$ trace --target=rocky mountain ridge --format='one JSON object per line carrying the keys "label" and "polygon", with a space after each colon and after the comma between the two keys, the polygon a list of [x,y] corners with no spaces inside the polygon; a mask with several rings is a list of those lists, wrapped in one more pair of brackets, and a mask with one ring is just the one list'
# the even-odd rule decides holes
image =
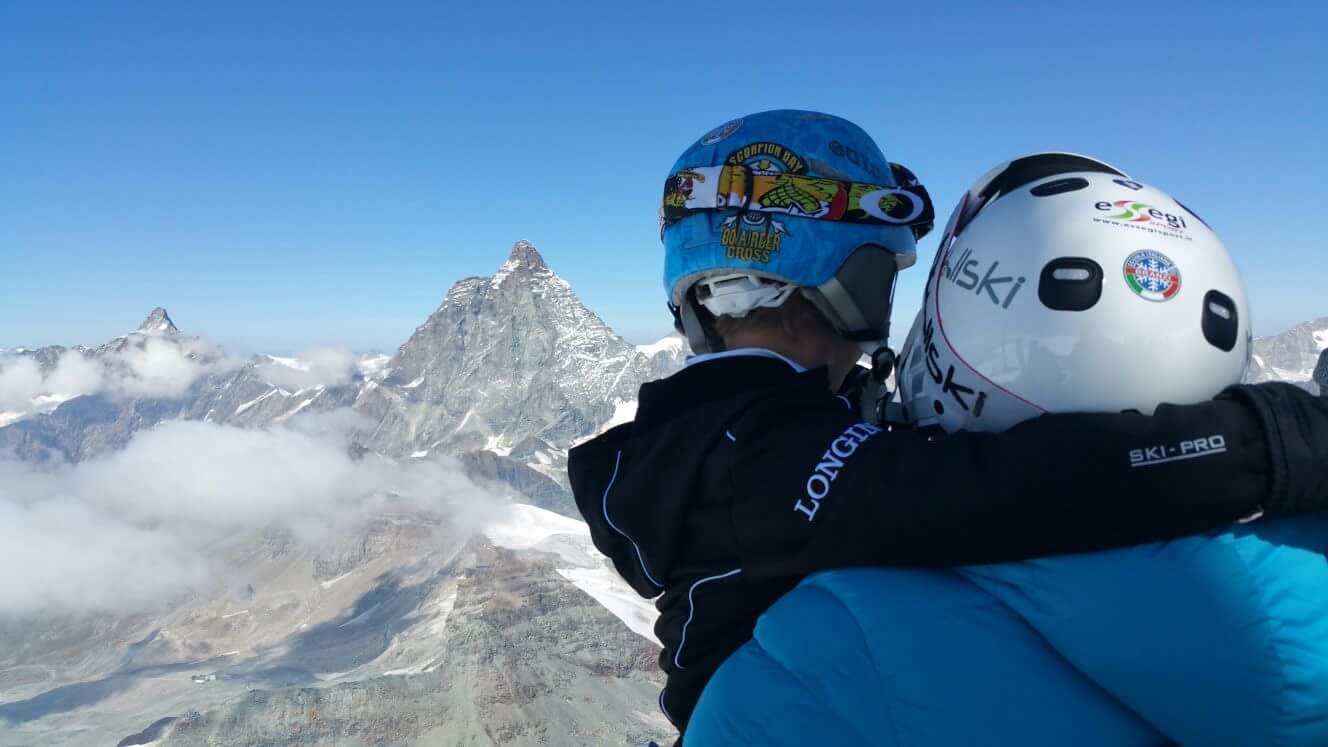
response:
{"label": "rocky mountain ridge", "polygon": [[351,744],[550,744],[633,743],[667,739],[672,728],[652,708],[662,678],[654,663],[659,646],[638,632],[649,607],[610,610],[624,593],[577,523],[531,507],[513,507],[513,514],[474,534],[448,516],[410,511],[384,512],[330,545],[310,547],[282,531],[258,531],[214,549],[234,568],[227,582],[130,615],[60,618],[38,621],[0,620],[0,745],[113,743],[216,744],[324,743]]}
{"label": "rocky mountain ridge", "polygon": [[1323,351],[1328,350],[1328,317],[1322,317],[1315,320],[1303,322],[1284,332],[1271,336],[1255,339],[1247,379],[1252,382],[1271,381],[1283,381],[1296,384],[1316,393],[1322,393],[1320,384],[1316,383],[1314,373]]}
{"label": "rocky mountain ridge", "polygon": [[0,615],[0,744],[22,744],[252,744],[288,741],[347,744],[567,744],[668,742],[673,731],[654,706],[660,684],[651,605],[626,588],[591,544],[585,525],[539,508],[575,515],[565,478],[566,449],[630,413],[640,382],[677,370],[686,351],[677,339],[639,348],[621,339],[587,308],[528,242],[519,242],[495,276],[458,280],[437,310],[394,355],[318,360],[264,356],[239,361],[176,326],[165,309],[155,309],[137,330],[96,347],[23,349],[0,353],[0,368],[22,358],[44,382],[73,387],[67,391],[35,390],[31,406],[0,425],[0,448],[44,466],[100,461],[123,451],[139,434],[180,421],[202,421],[247,429],[280,430],[323,415],[351,418],[351,458],[413,465],[436,461],[458,466],[490,495],[512,501],[504,518],[478,531],[453,516],[410,510],[378,512],[349,534],[310,543],[277,526],[197,548],[225,570],[220,583],[168,599],[151,609],[115,614],[65,614],[21,619]]}
{"label": "rocky mountain ridge", "polygon": [[649,346],[633,346],[614,333],[548,265],[531,242],[519,241],[494,276],[464,278],[454,284],[439,307],[390,358],[365,354],[341,379],[297,389],[273,383],[273,369],[305,365],[296,359],[261,356],[239,362],[179,330],[164,308],[154,309],[136,331],[94,348],[39,348],[14,353],[36,359],[45,375],[65,356],[73,353],[126,376],[124,359],[151,346],[156,353],[169,344],[201,371],[178,396],[119,396],[107,390],[62,398],[28,413],[0,413],[0,444],[30,461],[76,462],[121,448],[140,430],[171,419],[199,420],[245,427],[263,427],[301,415],[349,408],[369,424],[357,437],[363,448],[395,459],[460,458],[475,479],[503,482],[538,505],[575,516],[564,472],[567,448],[633,412],[637,389],[644,381],[665,376],[680,368],[687,349],[681,338],[673,335]]}

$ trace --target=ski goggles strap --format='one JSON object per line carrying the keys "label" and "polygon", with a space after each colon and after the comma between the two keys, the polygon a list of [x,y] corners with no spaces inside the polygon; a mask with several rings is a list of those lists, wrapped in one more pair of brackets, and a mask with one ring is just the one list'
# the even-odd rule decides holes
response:
{"label": "ski goggles strap", "polygon": [[664,225],[701,211],[738,209],[744,211],[775,213],[822,220],[910,227],[918,240],[929,231],[935,219],[934,207],[925,188],[915,180],[894,187],[785,173],[760,174],[742,165],[687,168],[668,177],[665,187],[661,217]]}

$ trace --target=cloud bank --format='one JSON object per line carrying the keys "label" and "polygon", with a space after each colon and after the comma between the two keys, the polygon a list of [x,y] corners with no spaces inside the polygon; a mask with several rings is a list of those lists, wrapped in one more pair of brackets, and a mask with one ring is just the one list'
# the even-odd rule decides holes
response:
{"label": "cloud bank", "polygon": [[104,366],[75,351],[67,351],[58,358],[55,366],[44,375],[36,360],[29,356],[13,355],[0,355],[0,410],[21,413],[39,410],[50,402],[101,391],[105,383]]}
{"label": "cloud bank", "polygon": [[265,361],[256,363],[255,372],[266,381],[287,391],[294,391],[321,386],[333,386],[348,383],[359,362],[357,356],[348,349],[338,348],[316,348],[300,353],[294,358],[279,358],[268,356]]}
{"label": "cloud bank", "polygon": [[108,356],[107,392],[119,399],[150,398],[172,399],[180,397],[201,377],[235,367],[239,362],[228,357],[217,347],[203,338],[171,338],[147,335],[134,335],[123,349]]}
{"label": "cloud bank", "polygon": [[132,334],[121,349],[98,356],[86,355],[76,350],[64,351],[48,370],[43,371],[34,357],[11,353],[0,355],[0,414],[9,413],[13,416],[50,410],[61,402],[79,396],[103,393],[117,399],[152,398],[172,399],[182,396],[199,378],[235,367],[239,363],[205,339],[142,334]]}
{"label": "cloud bank", "polygon": [[0,615],[138,609],[212,581],[225,571],[204,550],[208,545],[244,532],[279,526],[292,530],[298,540],[317,544],[390,505],[466,513],[456,517],[468,524],[485,521],[496,505],[451,463],[415,460],[401,465],[372,455],[358,461],[349,457],[347,434],[357,419],[346,411],[302,419],[285,427],[249,430],[197,421],[172,421],[137,436],[122,452],[50,471],[14,461],[0,461],[0,541],[5,561],[0,570]]}

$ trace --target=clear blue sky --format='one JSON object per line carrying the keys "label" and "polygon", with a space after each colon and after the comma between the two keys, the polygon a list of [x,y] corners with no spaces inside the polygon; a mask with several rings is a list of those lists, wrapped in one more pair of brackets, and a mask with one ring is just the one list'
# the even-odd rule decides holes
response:
{"label": "clear blue sky", "polygon": [[[1065,149],[1100,157],[1178,196],[1217,228],[1246,274],[1261,335],[1328,312],[1325,200],[1326,71],[1323,3],[1067,3],[683,2],[478,3],[180,2],[50,3],[31,0],[0,4],[0,346],[98,342],[133,327],[153,305],[166,305],[181,326],[243,351],[292,351],[319,344],[393,350],[436,307],[454,279],[494,271],[516,239],[530,238],[595,311],[631,340],[646,341],[667,332],[656,216],[662,180],[677,154],[708,129],[734,116],[777,107],[820,109],[854,119],[876,137],[889,158],[909,164],[928,184],[944,215],[973,178],[1004,159],[1036,150]],[[910,318],[924,273],[918,269],[902,282],[899,317]],[[924,267],[936,245],[934,237],[922,245]]]}

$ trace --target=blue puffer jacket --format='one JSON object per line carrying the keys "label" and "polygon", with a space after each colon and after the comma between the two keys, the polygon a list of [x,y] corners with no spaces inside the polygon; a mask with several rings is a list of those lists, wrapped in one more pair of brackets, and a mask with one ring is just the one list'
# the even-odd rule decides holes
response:
{"label": "blue puffer jacket", "polygon": [[742,744],[1019,745],[1155,745],[1171,741],[1199,745],[1328,745],[1328,516],[1259,522],[1217,534],[1109,552],[946,571],[859,569],[823,573],[808,579],[764,614],[751,641],[727,661],[708,685],[686,731],[687,747]]}

